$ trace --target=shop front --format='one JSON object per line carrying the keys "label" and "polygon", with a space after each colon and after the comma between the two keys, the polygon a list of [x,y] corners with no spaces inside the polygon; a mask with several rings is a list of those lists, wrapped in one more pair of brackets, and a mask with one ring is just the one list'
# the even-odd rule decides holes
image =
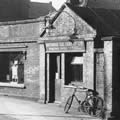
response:
{"label": "shop front", "polygon": [[[40,55],[40,83],[41,87],[40,92],[40,99],[46,100],[44,101],[46,102],[50,102],[61,103],[66,101],[66,99],[71,92],[72,91],[67,88],[72,85],[81,86],[94,89],[94,55],[93,46],[93,42],[92,38],[91,40],[79,39],[73,41],[75,42],[70,42],[68,38],[66,36],[62,41],[52,40],[50,41],[52,42],[46,41],[42,42],[38,45],[40,45]],[[44,54],[43,52],[44,50]]]}
{"label": "shop front", "polygon": [[46,20],[46,25],[45,29],[41,35],[41,37],[38,41],[40,50],[39,60],[40,60],[40,99],[44,101],[45,102],[54,102],[61,103],[65,102],[71,91],[69,88],[72,84],[89,88],[94,89],[94,39],[96,35],[96,31],[90,26],[81,18],[67,6],[63,5],[59,11],[51,18],[48,16]]}
{"label": "shop front", "polygon": [[61,42],[51,43],[46,43],[45,45],[46,49],[47,63],[46,62],[47,68],[47,83],[50,83],[48,84],[47,85],[47,89],[50,89],[46,91],[48,92],[47,100],[50,102],[61,102],[62,92],[63,94],[62,87],[63,89],[64,85],[68,85],[72,83],[79,82],[83,82],[83,55],[85,51],[85,45],[84,41],[74,41],[74,43],[72,43],[68,41],[64,42],[65,41]]}

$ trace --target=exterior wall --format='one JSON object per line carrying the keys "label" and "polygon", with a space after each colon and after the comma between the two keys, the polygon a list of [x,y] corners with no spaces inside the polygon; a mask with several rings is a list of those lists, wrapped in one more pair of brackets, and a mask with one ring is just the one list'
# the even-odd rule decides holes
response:
{"label": "exterior wall", "polygon": [[[47,36],[57,37],[60,36],[68,36],[72,35],[75,31],[74,32],[75,28],[77,32],[75,34],[79,35],[80,36],[82,37],[80,38],[85,38],[89,37],[87,38],[92,37],[90,38],[95,37],[96,33],[96,31],[81,18],[74,13],[73,11],[68,8],[67,8],[65,9],[64,9],[57,19],[55,21],[53,24],[53,27],[54,25],[55,29],[50,30],[44,35]],[[65,22],[66,21],[68,22]]]}
{"label": "exterior wall", "polygon": [[[38,99],[40,98],[40,92],[39,73],[39,65],[40,67],[39,60],[39,46],[37,43],[37,39],[38,41],[41,31],[42,33],[43,25],[44,27],[43,21],[39,20],[36,20],[32,19],[34,20],[17,21],[7,22],[3,22],[0,27],[0,52],[5,52],[5,51],[9,52],[9,49],[13,49],[13,52],[19,50],[19,46],[27,46],[25,49],[27,54],[26,55],[26,60],[24,60],[24,84],[25,88],[15,87],[11,86],[5,87],[7,86],[0,86],[0,94],[7,95],[19,96],[31,98]],[[22,52],[22,49],[21,50]]]}
{"label": "exterior wall", "polygon": [[119,119],[120,117],[119,113],[120,109],[118,106],[120,106],[120,101],[119,103],[120,99],[119,94],[120,94],[120,90],[119,85],[120,87],[120,80],[119,82],[120,77],[119,73],[120,69],[120,54],[119,49],[120,51],[120,45],[119,38],[111,38],[110,40],[110,38],[104,41],[104,52],[105,64],[104,68],[105,67],[104,86],[104,93],[106,109],[107,110],[106,113],[106,117],[109,118],[109,117],[115,119]]}
{"label": "exterior wall", "polygon": [[[44,23],[42,22],[35,22],[35,20],[27,21],[26,19],[26,21],[8,22],[9,23],[4,22],[1,24],[0,29],[0,42],[20,42],[24,41],[25,42],[30,41],[34,41],[30,38],[35,37],[37,37],[35,38],[39,37],[40,33],[41,33],[44,26]],[[28,38],[30,39],[25,39]],[[33,23],[30,23],[31,22]]]}
{"label": "exterior wall", "polygon": [[45,74],[46,76],[45,71],[46,67],[45,64],[45,51],[44,44],[40,44],[39,46],[40,52],[39,59],[40,59],[39,63],[40,67],[39,65],[40,69],[39,67],[40,82],[39,81],[40,87],[40,100],[43,102],[45,102],[45,95],[46,97],[45,88],[45,83],[46,85],[45,81],[46,83],[45,78]]}
{"label": "exterior wall", "polygon": [[95,65],[95,85],[96,89],[98,92],[101,98],[102,97],[104,100],[104,53],[102,52],[96,52],[95,55],[95,60],[96,58]]}
{"label": "exterior wall", "polygon": [[[61,54],[62,52],[65,56],[66,55],[66,51],[67,53],[76,52],[76,50],[79,55],[79,53],[83,53],[83,57],[84,61],[83,66],[83,81],[85,82],[81,83],[81,87],[82,86],[93,89],[94,81],[94,43],[93,38],[95,37],[96,33],[96,31],[90,26],[87,23],[71,10],[69,8],[65,8],[62,12],[57,18],[54,22],[53,25],[55,28],[56,29],[47,30],[46,33],[43,38],[44,42],[46,39],[46,42],[45,43],[50,40],[53,42],[53,49],[55,49],[54,52],[56,51],[60,53]],[[66,100],[69,96],[70,95],[72,90],[73,90],[69,85],[65,85],[65,75],[64,76],[61,80],[61,99],[62,105],[64,104]],[[57,47],[54,47],[54,42],[58,42],[56,41],[61,42],[59,41],[63,42],[66,41],[66,45],[68,42],[68,45],[71,44],[73,45],[73,46],[69,46],[68,47],[68,48],[64,46],[64,48],[58,50]],[[85,52],[82,51],[82,46],[79,46],[80,49],[74,49],[74,52],[72,50],[74,43],[77,41],[81,41],[84,43],[85,47]],[[78,97],[79,95],[80,99],[83,99],[85,95],[85,91],[80,91],[82,92],[78,92]],[[66,64],[62,63],[62,75],[65,74],[65,65]],[[74,29],[78,30],[77,31],[77,35],[75,39],[71,37],[74,33],[75,32]],[[72,44],[69,39],[73,39],[73,43]],[[65,62],[65,59],[67,58],[64,57],[63,61]],[[60,48],[59,44],[58,47],[59,48]],[[65,36],[66,38],[66,39],[64,38]],[[78,40],[77,38],[78,36]],[[63,66],[64,64],[64,68]],[[68,22],[65,22],[66,21]]]}
{"label": "exterior wall", "polygon": [[112,68],[113,70],[112,66],[113,60],[112,62],[113,53],[112,49],[113,51],[113,43],[110,39],[110,41],[104,41],[104,50],[105,64],[105,81],[104,85],[105,87],[104,88],[105,92],[104,96],[105,94],[105,103],[107,111],[106,116],[107,114],[107,117],[111,116],[112,108],[112,77],[113,79]]}
{"label": "exterior wall", "polygon": [[[86,46],[87,44],[86,51],[87,52],[83,53],[83,60],[84,58],[83,67],[83,83],[81,83],[81,86],[92,89],[94,88],[94,53],[93,49],[94,51],[93,45],[93,41],[86,41]],[[73,90],[71,86],[70,88],[69,84],[68,86],[64,86],[62,94],[62,104],[64,105],[67,99],[71,94],[72,92],[73,94]],[[84,90],[78,90],[77,95],[80,100],[84,100],[86,93],[86,91]],[[73,108],[75,107],[79,107],[78,106],[76,103],[76,101],[73,106]]]}
{"label": "exterior wall", "polygon": [[84,55],[84,62],[83,66],[84,64],[83,71],[84,69],[83,76],[83,80],[85,81],[85,85],[84,83],[85,87],[92,89],[94,89],[94,42],[92,41],[86,41],[86,53]]}
{"label": "exterior wall", "polygon": [[[19,96],[32,98],[37,99],[39,98],[40,87],[39,82],[39,48],[37,44],[38,43],[28,43],[30,44],[26,44],[28,45],[27,52],[26,60],[24,62],[24,82],[25,88],[16,88],[12,87],[14,88],[6,87],[0,87],[0,94],[8,95]],[[9,52],[9,49],[8,50]]]}

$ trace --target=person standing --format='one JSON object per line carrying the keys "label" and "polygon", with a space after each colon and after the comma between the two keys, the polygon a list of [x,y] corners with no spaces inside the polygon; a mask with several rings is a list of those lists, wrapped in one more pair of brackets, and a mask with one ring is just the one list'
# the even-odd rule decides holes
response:
{"label": "person standing", "polygon": [[12,67],[12,81],[14,82],[18,82],[18,62],[19,61],[15,60]]}

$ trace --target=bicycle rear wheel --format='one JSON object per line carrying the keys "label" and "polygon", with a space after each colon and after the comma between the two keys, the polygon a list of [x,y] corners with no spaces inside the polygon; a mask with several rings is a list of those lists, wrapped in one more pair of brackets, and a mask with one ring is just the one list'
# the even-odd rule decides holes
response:
{"label": "bicycle rear wheel", "polygon": [[88,99],[87,100],[87,101],[91,107],[90,108],[88,112],[87,110],[88,114],[98,117],[102,117],[103,113],[103,102],[102,98],[101,98],[97,96],[93,96]]}
{"label": "bicycle rear wheel", "polygon": [[69,113],[68,112],[72,104],[73,98],[71,95],[67,100],[67,101],[64,108],[65,113]]}

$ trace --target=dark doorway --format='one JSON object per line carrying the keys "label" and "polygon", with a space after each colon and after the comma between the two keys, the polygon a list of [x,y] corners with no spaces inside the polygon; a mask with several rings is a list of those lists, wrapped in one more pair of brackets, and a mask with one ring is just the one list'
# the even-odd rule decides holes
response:
{"label": "dark doorway", "polygon": [[53,102],[60,101],[61,97],[60,99],[61,95],[61,58],[60,54],[50,54],[50,76],[49,74],[50,78],[50,83],[49,81],[50,85],[50,89],[49,94],[50,97],[49,102]]}
{"label": "dark doorway", "polygon": [[50,97],[49,102],[54,102],[55,100],[55,74],[57,70],[56,61],[56,55],[54,54],[50,54],[50,76],[49,74],[50,78],[50,83],[49,81],[50,85],[50,89],[49,93],[50,95],[49,94]]}
{"label": "dark doorway", "polygon": [[120,118],[120,51],[119,53],[120,49],[119,51],[117,50],[118,51],[114,51],[113,62],[113,78],[112,82],[113,92],[113,102],[112,100],[113,104],[112,102],[113,107],[113,111],[112,109],[113,113],[112,112],[113,116],[115,116],[119,118]]}

